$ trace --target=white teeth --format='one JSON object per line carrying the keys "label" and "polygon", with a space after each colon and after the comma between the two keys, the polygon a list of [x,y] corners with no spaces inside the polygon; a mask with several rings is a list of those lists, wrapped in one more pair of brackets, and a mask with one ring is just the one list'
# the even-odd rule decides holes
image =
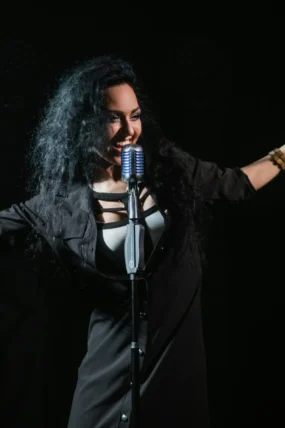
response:
{"label": "white teeth", "polygon": [[124,146],[130,144],[130,142],[124,142],[120,143],[116,143],[117,146]]}

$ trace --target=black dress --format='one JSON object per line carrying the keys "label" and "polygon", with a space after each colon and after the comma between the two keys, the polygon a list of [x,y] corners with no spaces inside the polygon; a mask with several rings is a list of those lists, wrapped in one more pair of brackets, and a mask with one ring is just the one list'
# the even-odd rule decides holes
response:
{"label": "black dress", "polygon": [[[119,257],[108,258],[108,251],[104,251],[104,241],[101,246],[97,245],[96,262],[97,269],[107,278],[114,280],[109,283],[103,299],[101,295],[99,306],[92,312],[89,327],[87,352],[80,366],[78,373],[78,380],[75,392],[69,421],[68,428],[91,427],[114,427],[121,423],[126,426],[130,418],[131,348],[131,306],[130,283],[126,274],[126,269]],[[164,239],[170,226],[170,219],[167,213],[161,212],[160,214],[163,221],[163,230],[153,243],[146,220],[159,210],[155,205],[149,209],[139,213],[139,221],[145,228],[144,245],[145,272],[138,284],[140,311],[139,351],[140,359],[140,366],[142,367],[148,343],[148,286],[147,277],[152,273],[148,263],[154,250]],[[92,192],[94,198],[93,205],[95,213],[106,211],[113,212],[123,209],[110,208],[106,209],[100,209],[97,200],[120,201],[125,205],[126,213],[128,209],[128,194]],[[128,218],[110,223],[101,223],[97,221],[98,236],[101,228],[111,230],[114,235],[118,229],[124,228],[128,222]],[[151,192],[149,188],[142,197],[140,193],[143,188],[139,188],[139,204],[142,204]],[[156,195],[152,194],[154,200]]]}
{"label": "black dress", "polygon": [[[68,428],[106,428],[129,427],[131,408],[130,367],[131,318],[130,313],[130,289],[126,273],[110,271],[110,266],[104,257],[100,258],[96,248],[98,229],[93,212],[93,195],[89,189],[78,185],[61,205],[43,217],[39,214],[40,196],[0,212],[0,237],[3,242],[21,234],[24,229],[31,229],[49,246],[59,263],[60,284],[76,284],[90,285],[92,289],[90,303],[93,307],[89,327],[87,352],[79,368],[78,380],[70,415]],[[147,262],[146,276],[141,281],[141,319],[139,341],[141,349],[141,368],[140,372],[141,388],[141,428],[176,427],[208,428],[209,424],[206,367],[200,304],[202,278],[202,266],[198,242],[193,241],[188,245],[185,232],[190,226],[183,221],[174,221],[169,216],[167,203],[162,206],[158,196],[157,206],[165,220],[165,231],[151,252]],[[217,200],[241,201],[252,196],[255,192],[246,175],[238,168],[220,168],[214,164],[191,158],[187,169],[199,194],[206,199]],[[56,415],[49,417],[48,428],[57,427]],[[25,383],[26,374],[22,371],[17,380]],[[64,362],[68,363],[69,348],[65,349]],[[24,413],[19,412],[19,420],[23,421]],[[52,387],[55,394],[58,386],[56,382]],[[15,404],[4,404],[14,410]],[[57,379],[59,386],[63,379]],[[7,350],[10,342],[6,341]]]}

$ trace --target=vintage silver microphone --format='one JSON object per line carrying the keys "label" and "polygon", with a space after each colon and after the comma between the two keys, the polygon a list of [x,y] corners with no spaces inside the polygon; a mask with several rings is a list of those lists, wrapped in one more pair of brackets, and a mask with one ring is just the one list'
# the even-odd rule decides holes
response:
{"label": "vintage silver microphone", "polygon": [[[135,144],[129,144],[123,147],[121,156],[122,180],[128,184],[127,191],[129,195],[128,204],[128,214],[129,222],[126,241],[125,242],[125,254],[126,268],[128,273],[135,273],[139,270],[144,268],[144,250],[143,246],[144,232],[144,226],[138,223],[138,183],[143,182],[144,176],[144,154],[142,146]],[[132,237],[132,232],[135,235]]]}
{"label": "vintage silver microphone", "polygon": [[128,202],[128,216],[129,222],[127,226],[127,231],[125,243],[125,257],[126,269],[129,275],[131,283],[132,309],[132,331],[131,354],[131,376],[132,398],[132,409],[131,424],[132,428],[139,428],[140,418],[140,391],[139,334],[139,297],[138,289],[140,276],[145,266],[144,259],[144,226],[139,223],[138,184],[143,181],[144,175],[144,155],[142,147],[136,144],[132,145],[130,144],[123,147],[121,158],[122,180],[127,182]]}

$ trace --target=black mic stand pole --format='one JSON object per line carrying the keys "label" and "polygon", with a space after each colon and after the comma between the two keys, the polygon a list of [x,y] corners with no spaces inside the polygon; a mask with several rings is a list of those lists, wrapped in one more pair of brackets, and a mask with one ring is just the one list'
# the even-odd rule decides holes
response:
{"label": "black mic stand pole", "polygon": [[125,259],[127,272],[129,273],[131,284],[132,308],[132,331],[131,354],[131,376],[132,398],[132,409],[131,428],[139,428],[140,396],[140,374],[139,351],[139,342],[138,338],[139,334],[139,304],[138,287],[139,273],[140,269],[144,267],[144,249],[143,245],[144,239],[144,226],[138,223],[138,189],[136,179],[131,177],[128,183],[128,211],[129,223],[127,226],[127,232],[125,244]]}

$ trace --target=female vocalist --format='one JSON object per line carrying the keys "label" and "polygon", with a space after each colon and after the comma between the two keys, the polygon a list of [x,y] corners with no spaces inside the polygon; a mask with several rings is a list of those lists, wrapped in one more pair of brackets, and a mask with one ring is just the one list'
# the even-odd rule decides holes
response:
{"label": "female vocalist", "polygon": [[[128,204],[127,183],[121,178],[121,152],[125,144],[138,144],[143,148],[145,160],[145,176],[138,189],[139,221],[145,228],[144,247],[145,266],[138,286],[140,309],[139,341],[140,351],[140,428],[177,427],[205,428],[209,426],[206,369],[200,306],[203,263],[201,240],[204,234],[198,226],[204,203],[217,200],[242,201],[251,197],[285,168],[285,146],[275,149],[263,158],[242,168],[222,168],[213,163],[194,158],[165,137],[149,113],[139,89],[133,67],[121,58],[102,56],[83,63],[65,75],[47,107],[37,130],[30,157],[33,170],[30,188],[33,194],[31,199],[0,212],[0,239],[9,246],[24,238],[23,254],[35,263],[39,283],[50,286],[59,293],[75,290],[86,293],[91,307],[86,352],[80,364],[69,416],[68,428],[110,428],[130,426],[131,408],[131,288],[125,264],[124,245],[128,220]],[[67,348],[65,359],[68,365],[69,352]],[[56,427],[56,421],[51,421],[49,427]],[[71,312],[67,325],[73,321]]]}

